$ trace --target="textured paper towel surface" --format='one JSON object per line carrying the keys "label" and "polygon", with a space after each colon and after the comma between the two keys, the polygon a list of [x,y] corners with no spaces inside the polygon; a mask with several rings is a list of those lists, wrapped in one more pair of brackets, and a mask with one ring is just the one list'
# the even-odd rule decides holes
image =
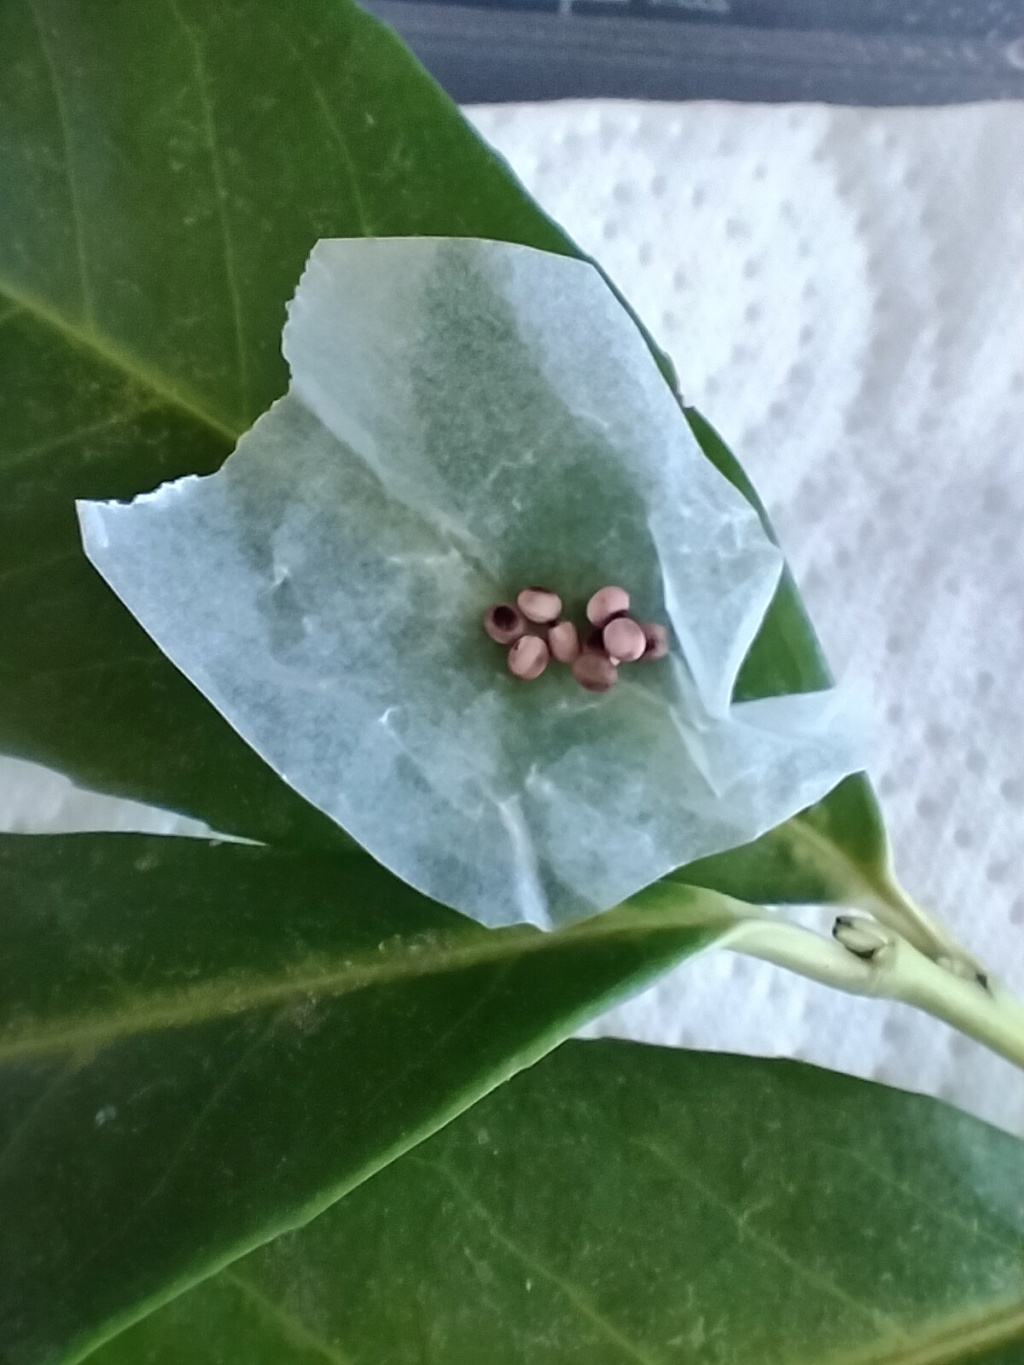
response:
{"label": "textured paper towel surface", "polygon": [[[732,440],[768,505],[833,663],[863,694],[879,726],[876,777],[904,881],[1017,990],[1024,993],[1024,687],[1024,176],[1024,110],[1011,104],[914,111],[711,105],[570,104],[476,110],[473,118],[543,204],[608,270],[677,364],[685,392]],[[940,1095],[1024,1135],[1024,1076],[939,1024],[900,1007],[841,997],[780,971],[724,953],[710,953],[602,1022],[604,1030],[654,1041],[796,1057]],[[19,764],[18,787],[1,789],[7,824],[56,827],[65,789],[46,775],[30,782]],[[93,817],[76,796],[70,818],[80,827]]]}

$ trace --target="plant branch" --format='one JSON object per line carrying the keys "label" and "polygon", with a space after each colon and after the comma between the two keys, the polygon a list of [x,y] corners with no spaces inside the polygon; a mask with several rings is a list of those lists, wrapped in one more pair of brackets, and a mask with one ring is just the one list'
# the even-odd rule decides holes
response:
{"label": "plant branch", "polygon": [[966,972],[962,970],[963,952],[936,961],[895,932],[866,919],[839,919],[832,941],[766,912],[755,913],[739,922],[719,940],[719,945],[787,968],[804,976],[849,993],[895,1000],[909,1004],[943,1021],[1024,1069],[1024,1007],[1005,989],[972,966]]}

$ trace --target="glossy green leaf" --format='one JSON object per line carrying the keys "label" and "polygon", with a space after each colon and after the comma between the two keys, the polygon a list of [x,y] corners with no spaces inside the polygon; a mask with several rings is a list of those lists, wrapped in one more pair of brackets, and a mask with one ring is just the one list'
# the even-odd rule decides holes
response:
{"label": "glossy green leaf", "polygon": [[614,912],[557,935],[522,929],[492,932],[423,898],[360,853],[312,856],[234,844],[125,835],[0,836],[0,1362],[29,1365],[77,1357],[91,1341],[283,1229],[300,1224],[567,1035],[580,1021],[708,942],[722,913],[699,891],[682,892],[659,916]]}
{"label": "glossy green leaf", "polygon": [[796,1064],[604,1042],[567,1044],[353,1193],[301,1232],[282,1237],[99,1350],[94,1365],[263,1365],[732,1365],[1009,1365],[1023,1358],[1024,1310],[1024,1145],[938,1102]]}
{"label": "glossy green leaf", "polygon": [[[286,303],[314,240],[324,235],[480,235],[575,252],[390,33],[346,0],[222,0],[111,0],[102,4],[10,0],[0,14],[0,467],[0,748],[51,764],[89,785],[185,811],[221,829],[271,841],[338,845],[344,836],[275,777],[166,660],[100,582],[80,553],[73,498],[127,497],[170,477],[217,468],[241,431],[285,388],[279,338]],[[694,877],[757,900],[843,899],[851,867],[881,869],[885,842],[869,787],[858,778],[840,803],[823,803],[810,824],[828,840],[842,829],[841,858],[793,830],[697,867]],[[820,686],[827,676],[810,624],[787,577],[741,675],[741,696]],[[687,414],[710,458],[756,503],[756,496],[727,448],[697,413]]]}
{"label": "glossy green leaf", "polygon": [[572,249],[389,32],[346,0],[282,4],[275,0],[109,0],[102,4],[12,0],[0,7],[0,455],[0,742],[6,751],[50,763],[89,785],[187,811],[222,829],[260,838],[333,841],[334,830],[271,773],[163,657],[99,580],[81,553],[72,501],[77,497],[127,497],[174,476],[217,468],[242,432],[287,386],[279,342],[285,307],[314,241],[329,235],[476,235],[522,241],[555,251]]}

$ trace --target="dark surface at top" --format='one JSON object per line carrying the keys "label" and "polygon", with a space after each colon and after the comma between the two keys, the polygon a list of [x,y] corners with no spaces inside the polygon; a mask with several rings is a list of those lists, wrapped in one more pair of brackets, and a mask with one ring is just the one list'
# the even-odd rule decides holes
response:
{"label": "dark surface at top", "polygon": [[471,0],[467,3],[438,3],[434,0],[363,0],[369,9],[394,27],[455,99],[465,103],[567,98],[720,99],[773,102],[799,100],[866,105],[921,105],[1024,97],[1024,0]]}

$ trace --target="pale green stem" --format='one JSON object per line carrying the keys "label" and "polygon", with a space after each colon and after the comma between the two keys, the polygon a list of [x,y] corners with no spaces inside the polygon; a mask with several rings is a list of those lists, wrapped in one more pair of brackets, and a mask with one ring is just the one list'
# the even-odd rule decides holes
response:
{"label": "pale green stem", "polygon": [[936,961],[895,933],[875,929],[880,945],[869,960],[860,957],[841,944],[764,912],[753,911],[718,940],[719,945],[768,961],[827,985],[852,993],[901,1001],[933,1015],[1024,1069],[1024,1007],[996,982],[952,969],[965,955],[948,956],[949,966]]}

